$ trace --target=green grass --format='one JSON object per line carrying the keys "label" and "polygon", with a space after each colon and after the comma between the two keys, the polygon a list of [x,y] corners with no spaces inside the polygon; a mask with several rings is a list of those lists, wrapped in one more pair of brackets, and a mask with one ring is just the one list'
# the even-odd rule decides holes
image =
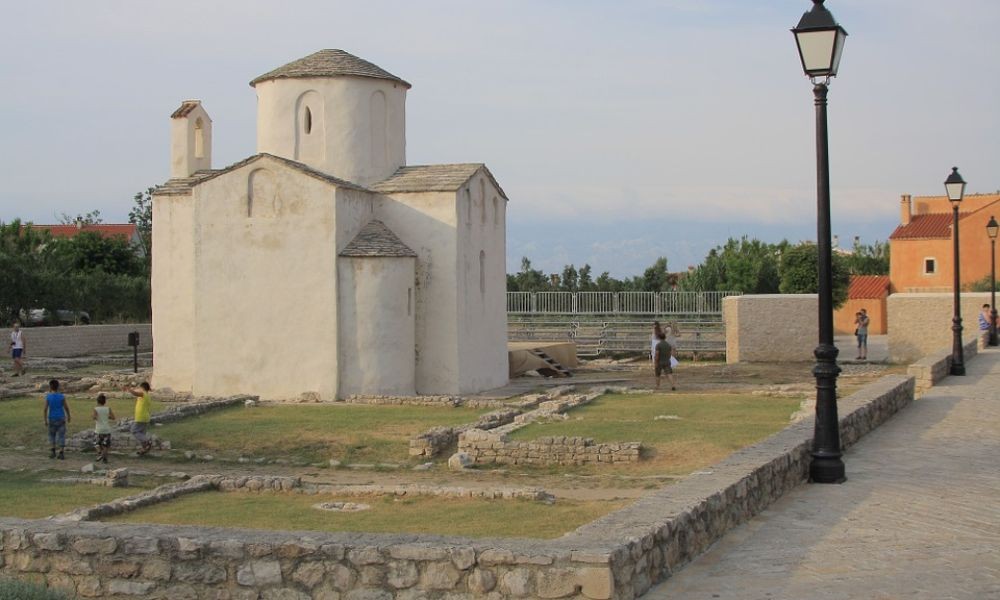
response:
{"label": "green grass", "polygon": [[407,462],[409,439],[434,426],[447,426],[473,422],[486,411],[461,408],[446,408],[415,406],[378,406],[343,404],[323,404],[319,405],[274,405],[249,408],[237,407],[217,411],[203,416],[165,425],[155,430],[157,435],[171,442],[174,449],[212,453],[216,456],[233,458],[238,456],[280,458],[310,462],[326,461],[332,458],[348,463]]}
{"label": "green grass", "polygon": [[39,472],[0,472],[0,516],[30,519],[42,518],[137,493],[152,486],[147,482],[140,481],[138,485],[127,488],[113,488],[81,483],[46,482],[41,480],[64,478],[73,475],[62,471]]}
{"label": "green grass", "polygon": [[[115,522],[174,524],[289,530],[418,533],[480,537],[513,537],[550,538],[557,537],[624,505],[624,501],[577,501],[561,500],[551,505],[527,500],[499,500],[443,498],[426,496],[402,499],[390,496],[338,498],[319,495],[206,492],[190,495],[111,518]],[[335,500],[365,503],[373,507],[367,511],[340,513],[313,509],[312,504]]]}
{"label": "green grass", "polygon": [[[0,447],[24,446],[41,448],[48,447],[48,432],[43,420],[44,392],[35,395],[0,401],[0,412],[3,416],[0,431]],[[67,426],[67,437],[84,430],[93,428],[92,410],[96,403],[96,393],[66,395],[72,419]],[[109,398],[108,403],[118,419],[134,417],[134,399],[130,396],[126,398]],[[154,413],[159,412],[164,408],[162,403],[152,400],[150,409]]]}
{"label": "green grass", "polygon": [[[615,472],[630,473],[683,475],[715,463],[736,450],[772,435],[788,425],[790,415],[798,409],[800,400],[736,394],[669,394],[607,394],[582,407],[569,411],[567,421],[538,422],[516,431],[511,435],[511,439],[525,441],[545,436],[577,436],[593,438],[597,442],[624,442],[639,441],[648,450],[638,465],[614,466]],[[681,417],[675,420],[654,420],[659,415]]]}
{"label": "green grass", "polygon": [[4,577],[0,579],[0,600],[68,600],[72,597],[66,592],[56,590],[48,589],[42,583],[38,583],[14,579]]}

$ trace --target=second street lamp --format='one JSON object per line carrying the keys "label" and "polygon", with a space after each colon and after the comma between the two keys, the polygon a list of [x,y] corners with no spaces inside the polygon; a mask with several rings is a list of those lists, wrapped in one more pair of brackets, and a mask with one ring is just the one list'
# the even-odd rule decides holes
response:
{"label": "second street lamp", "polygon": [[995,244],[997,236],[1000,231],[1000,226],[992,215],[986,227],[991,246],[991,269],[990,273],[991,309],[991,315],[989,327],[989,346],[998,346],[997,327],[996,290]]}
{"label": "second street lamp", "polygon": [[841,453],[836,393],[836,382],[840,369],[836,361],[838,350],[834,343],[832,276],[832,256],[827,111],[828,82],[837,74],[847,32],[837,24],[832,15],[824,6],[824,0],[813,0],[813,8],[804,14],[796,27],[792,31],[795,36],[803,70],[813,83],[816,118],[818,286],[818,315],[819,343],[814,352],[817,361],[813,370],[817,388],[814,431],[809,480],[816,483],[840,483],[846,480],[845,469]]}
{"label": "second street lamp", "polygon": [[950,370],[950,375],[966,375],[964,361],[962,339],[961,296],[959,226],[959,206],[963,198],[966,183],[958,172],[958,168],[954,166],[952,172],[945,181],[946,192],[953,209],[953,263],[954,277],[953,281],[954,311],[952,328],[953,336],[952,360]]}

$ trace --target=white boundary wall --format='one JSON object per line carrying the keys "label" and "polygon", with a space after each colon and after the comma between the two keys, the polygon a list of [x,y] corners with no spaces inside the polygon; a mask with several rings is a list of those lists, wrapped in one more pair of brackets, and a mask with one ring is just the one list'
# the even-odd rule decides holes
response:
{"label": "white boundary wall", "polygon": [[[953,309],[953,293],[897,293],[889,296],[887,303],[889,355],[892,362],[901,363],[913,362],[931,354],[952,348],[953,339],[952,325]],[[990,303],[990,292],[967,292],[961,294],[961,308],[963,324],[963,344],[975,340],[980,334],[978,327],[978,316],[983,304]]]}
{"label": "white boundary wall", "polygon": [[805,362],[814,360],[813,352],[818,342],[818,297],[814,294],[772,294],[733,296],[723,298],[723,319],[725,324],[727,363],[750,362]]}
{"label": "white boundary wall", "polygon": [[[33,357],[71,357],[114,352],[123,352],[131,350],[127,343],[128,332],[138,331],[140,335],[139,352],[148,352],[152,350],[152,339],[151,324],[138,324],[91,325],[69,326],[34,327],[22,328],[26,346],[26,355],[29,359]],[[3,327],[0,331],[0,338],[3,342],[5,357],[9,359],[9,337],[11,329]]]}

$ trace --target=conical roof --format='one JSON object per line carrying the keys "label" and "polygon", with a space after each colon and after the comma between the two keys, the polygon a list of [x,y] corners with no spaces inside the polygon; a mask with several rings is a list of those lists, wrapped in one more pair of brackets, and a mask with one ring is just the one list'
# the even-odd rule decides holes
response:
{"label": "conical roof", "polygon": [[409,83],[372,63],[339,49],[325,49],[286,64],[254,79],[250,83],[251,88],[261,81],[286,78],[315,78],[345,76],[356,76],[390,80],[400,83],[410,88]]}
{"label": "conical roof", "polygon": [[398,238],[385,224],[378,220],[372,220],[362,228],[353,240],[340,252],[340,256],[351,257],[417,257],[416,253]]}

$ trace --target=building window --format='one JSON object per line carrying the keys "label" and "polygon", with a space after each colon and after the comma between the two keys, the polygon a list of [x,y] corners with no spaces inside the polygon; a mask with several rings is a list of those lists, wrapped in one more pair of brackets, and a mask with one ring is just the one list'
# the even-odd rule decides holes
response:
{"label": "building window", "polygon": [[481,250],[479,257],[480,290],[482,295],[485,295],[486,287],[485,260],[485,251]]}
{"label": "building window", "polygon": [[194,154],[196,159],[204,158],[205,154],[204,131],[203,119],[199,118],[195,120],[194,131]]}
{"label": "building window", "polygon": [[412,288],[408,288],[407,299],[407,315],[410,316],[412,315]]}
{"label": "building window", "polygon": [[495,226],[498,225],[500,220],[499,215],[499,203],[498,199],[495,195],[493,198],[493,221]]}
{"label": "building window", "polygon": [[931,275],[936,273],[936,258],[924,258],[924,268],[923,272],[927,275]]}
{"label": "building window", "polygon": [[312,113],[309,107],[307,106],[304,112],[304,131],[307,135],[311,133],[312,125]]}
{"label": "building window", "polygon": [[466,219],[466,225],[471,225],[472,217],[472,201],[471,192],[470,188],[466,187],[465,190]]}

